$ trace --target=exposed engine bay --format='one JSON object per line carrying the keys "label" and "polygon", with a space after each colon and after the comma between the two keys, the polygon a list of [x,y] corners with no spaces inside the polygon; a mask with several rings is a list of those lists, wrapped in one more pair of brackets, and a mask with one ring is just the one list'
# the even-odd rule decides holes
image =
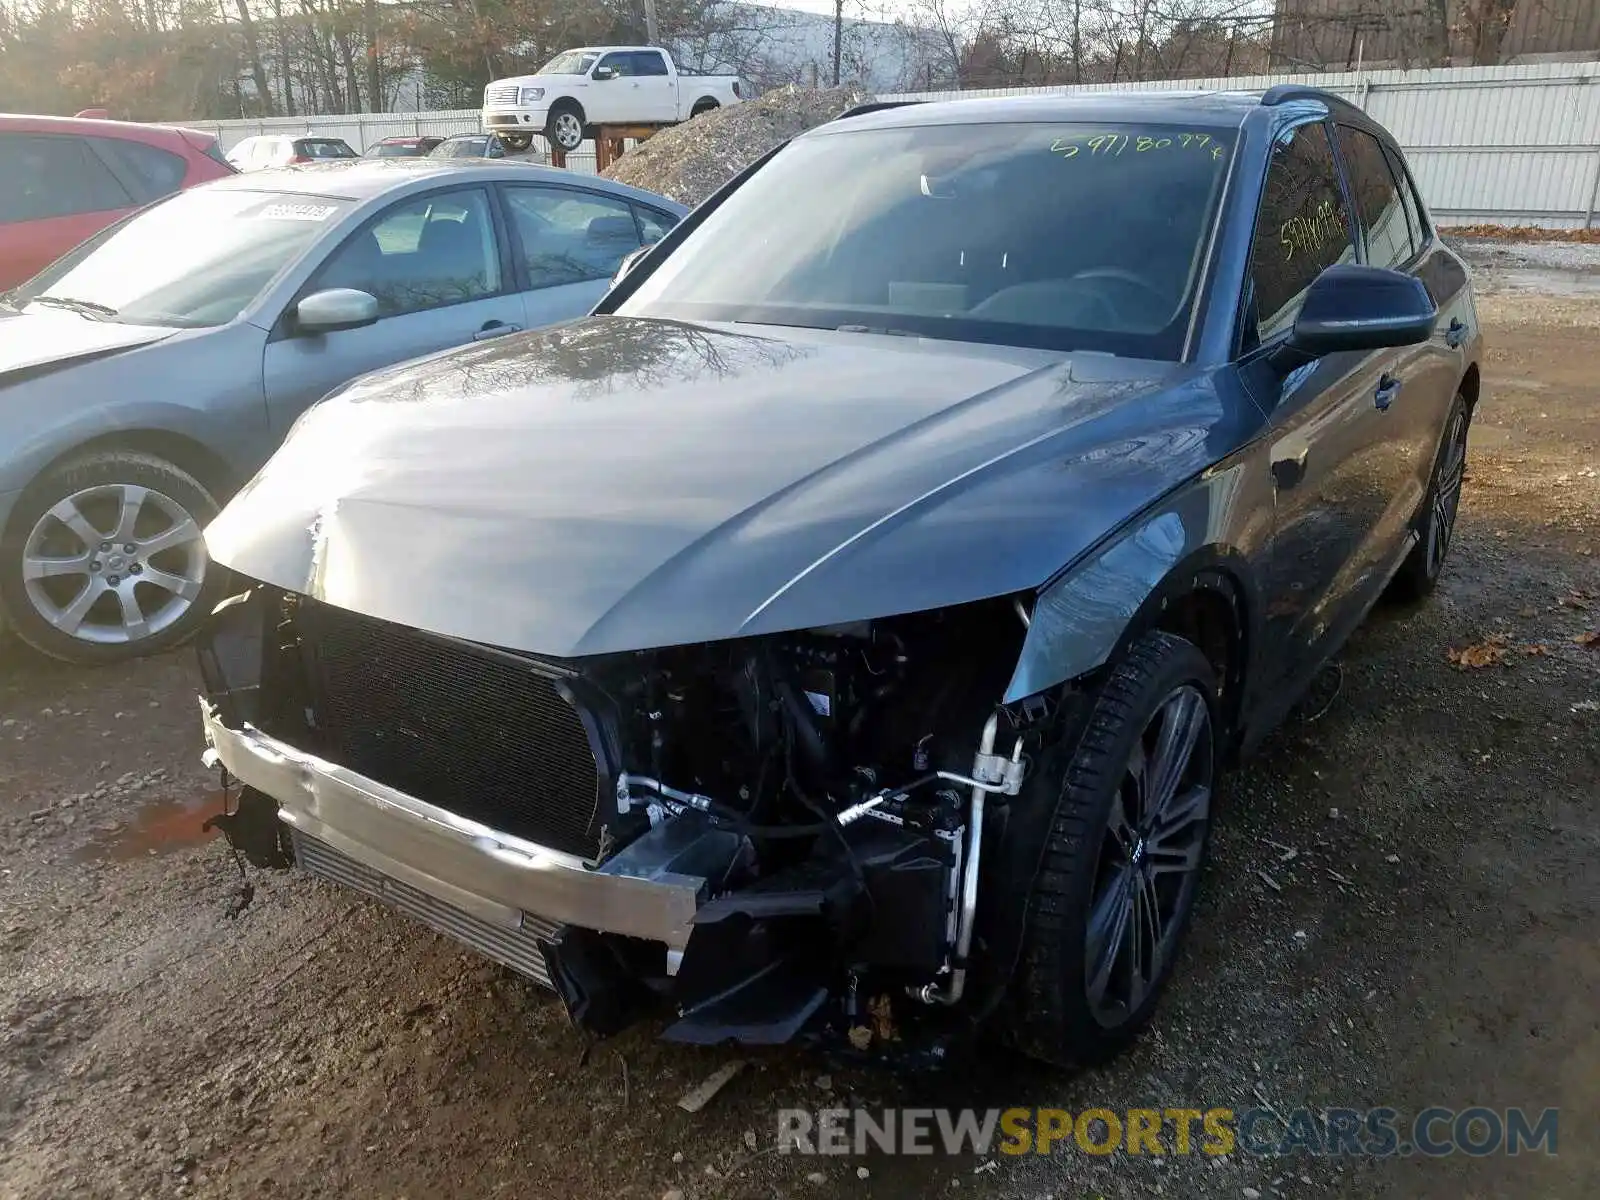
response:
{"label": "exposed engine bay", "polygon": [[[604,1034],[655,1008],[677,1011],[664,1036],[682,1042],[772,1044],[811,1034],[846,1036],[856,1048],[899,1039],[900,1027],[969,1005],[984,856],[1031,767],[1030,714],[998,705],[1026,629],[1027,609],[1010,600],[786,634],[563,661],[544,660],[408,630],[262,586],[220,609],[201,651],[211,705],[229,728],[249,727],[470,821],[486,853],[510,860],[531,842],[596,875],[700,879],[690,933],[681,947],[617,933],[602,920],[541,920],[535,976],[561,994],[575,1022]],[[324,851],[295,831],[303,866]],[[277,835],[278,812],[246,789]],[[526,963],[465,938],[518,970]]]}

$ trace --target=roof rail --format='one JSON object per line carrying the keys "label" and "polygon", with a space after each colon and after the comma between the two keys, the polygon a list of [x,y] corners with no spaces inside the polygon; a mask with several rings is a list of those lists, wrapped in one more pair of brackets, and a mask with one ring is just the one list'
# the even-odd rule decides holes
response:
{"label": "roof rail", "polygon": [[926,102],[918,100],[900,100],[896,101],[875,101],[856,105],[838,116],[833,120],[841,120],[880,111],[918,104]]}
{"label": "roof rail", "polygon": [[1276,106],[1288,101],[1305,99],[1322,101],[1330,106],[1361,112],[1360,108],[1344,97],[1330,91],[1312,86],[1293,84],[1278,84],[1268,89],[1262,95],[1261,102],[1263,106]]}

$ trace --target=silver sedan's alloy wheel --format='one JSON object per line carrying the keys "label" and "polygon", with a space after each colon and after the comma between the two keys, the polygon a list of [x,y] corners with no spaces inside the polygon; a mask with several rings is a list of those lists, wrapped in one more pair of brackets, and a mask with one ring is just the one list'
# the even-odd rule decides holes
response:
{"label": "silver sedan's alloy wheel", "polygon": [[557,114],[552,124],[553,139],[559,147],[567,151],[575,150],[583,141],[583,125],[574,113],[568,111]]}
{"label": "silver sedan's alloy wheel", "polygon": [[25,593],[35,612],[61,634],[93,645],[128,645],[153,637],[183,619],[202,592],[208,565],[199,522],[181,504],[157,490],[134,484],[107,484],[84,488],[58,501],[37,520],[23,545],[22,574]]}

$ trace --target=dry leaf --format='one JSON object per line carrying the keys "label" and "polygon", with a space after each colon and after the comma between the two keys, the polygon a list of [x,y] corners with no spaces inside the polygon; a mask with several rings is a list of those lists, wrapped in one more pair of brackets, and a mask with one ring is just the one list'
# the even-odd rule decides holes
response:
{"label": "dry leaf", "polygon": [[1562,606],[1580,610],[1588,610],[1590,606],[1587,596],[1580,592],[1573,592],[1558,598],[1558,604]]}
{"label": "dry leaf", "polygon": [[1529,644],[1521,647],[1521,652],[1527,656],[1548,656],[1548,647],[1543,644]]}
{"label": "dry leaf", "polygon": [[1592,630],[1576,635],[1573,640],[1579,645],[1588,648],[1600,648],[1600,630]]}
{"label": "dry leaf", "polygon": [[1453,648],[1447,652],[1449,660],[1458,667],[1478,669],[1504,662],[1508,637],[1503,634],[1494,634],[1483,641],[1458,650]]}

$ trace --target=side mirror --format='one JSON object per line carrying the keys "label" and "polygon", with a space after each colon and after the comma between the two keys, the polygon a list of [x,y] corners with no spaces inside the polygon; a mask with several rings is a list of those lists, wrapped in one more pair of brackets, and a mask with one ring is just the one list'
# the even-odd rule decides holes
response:
{"label": "side mirror", "polygon": [[317,334],[357,328],[375,323],[379,315],[378,300],[368,292],[349,288],[331,288],[312,293],[299,301],[295,309],[296,322],[300,332]]}
{"label": "side mirror", "polygon": [[617,78],[617,73],[615,68],[601,65],[594,68],[591,78],[596,81],[607,81]]}
{"label": "side mirror", "polygon": [[1358,351],[1421,344],[1432,336],[1438,308],[1420,280],[1399,271],[1362,265],[1338,264],[1324,269],[1311,284],[1283,352],[1292,365],[1342,351]]}
{"label": "side mirror", "polygon": [[614,288],[653,247],[655,243],[650,243],[631,251],[622,258],[612,278],[609,286]]}

